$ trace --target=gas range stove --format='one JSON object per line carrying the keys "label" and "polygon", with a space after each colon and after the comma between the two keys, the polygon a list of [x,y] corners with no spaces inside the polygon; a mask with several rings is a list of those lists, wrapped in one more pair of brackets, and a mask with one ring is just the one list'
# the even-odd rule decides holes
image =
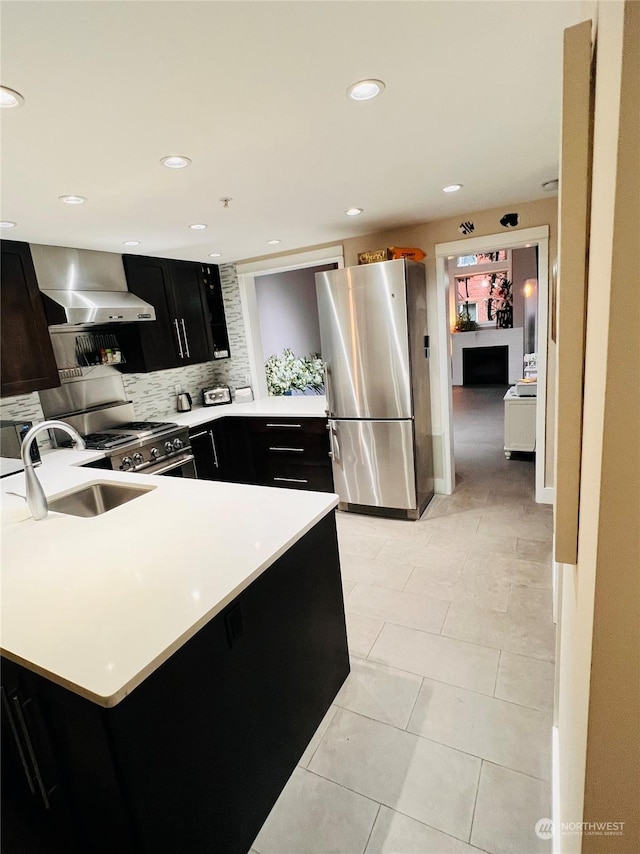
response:
{"label": "gas range stove", "polygon": [[[116,471],[139,472],[147,474],[161,474],[170,473],[178,476],[195,477],[195,470],[190,445],[188,428],[171,422],[157,421],[132,421],[133,407],[129,402],[88,410],[58,417],[75,428],[84,439],[88,449],[104,451],[105,457],[103,461],[106,467]],[[56,447],[67,445],[68,435],[53,431],[52,438]]]}
{"label": "gas range stove", "polygon": [[190,446],[188,428],[169,422],[131,422],[84,436],[87,448],[103,450],[112,470],[150,473],[161,473],[160,469],[172,470],[183,464],[192,463],[193,459]]}
{"label": "gas range stove", "polygon": [[124,446],[138,440],[154,437],[164,433],[179,430],[179,425],[171,422],[148,422],[138,421],[104,428],[100,431],[87,434],[83,437],[88,449],[109,450]]}

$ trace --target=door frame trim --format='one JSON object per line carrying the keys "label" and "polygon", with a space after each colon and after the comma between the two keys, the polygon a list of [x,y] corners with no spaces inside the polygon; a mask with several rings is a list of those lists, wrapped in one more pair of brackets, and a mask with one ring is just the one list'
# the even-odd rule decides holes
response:
{"label": "door frame trim", "polygon": [[442,485],[445,494],[453,493],[455,486],[455,463],[453,433],[453,414],[451,360],[452,346],[449,322],[449,281],[446,262],[449,255],[471,254],[478,251],[488,251],[504,248],[511,249],[534,243],[538,248],[538,372],[537,399],[544,404],[536,407],[536,445],[535,494],[537,503],[553,503],[555,489],[546,485],[547,353],[549,314],[549,225],[544,225],[505,233],[492,234],[437,244],[435,248],[437,286],[437,316],[440,401],[442,423],[443,471]]}
{"label": "door frame trim", "polygon": [[236,268],[248,354],[251,378],[255,399],[268,397],[268,392],[264,368],[264,354],[260,329],[255,283],[257,277],[332,263],[336,263],[338,268],[344,268],[344,252],[342,244],[289,255],[272,256],[256,261],[236,264]]}

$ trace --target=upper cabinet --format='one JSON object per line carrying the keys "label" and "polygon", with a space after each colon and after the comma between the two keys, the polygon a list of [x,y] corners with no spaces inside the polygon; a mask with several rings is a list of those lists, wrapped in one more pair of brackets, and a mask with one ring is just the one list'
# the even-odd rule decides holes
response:
{"label": "upper cabinet", "polygon": [[230,354],[228,336],[219,271],[218,267],[214,265],[200,265],[208,315],[208,323],[211,330],[213,349],[215,359],[227,358]]}
{"label": "upper cabinet", "polygon": [[[215,302],[215,287],[212,295],[209,284],[215,281],[219,289],[219,278],[216,267],[209,267],[198,263],[140,256],[125,255],[123,260],[129,290],[153,305],[156,311],[156,321],[152,323],[123,325],[119,331],[120,342],[127,361],[122,369],[127,372],[147,372],[213,360],[222,348],[225,357],[229,355],[225,319],[220,297],[220,305],[214,314],[210,305]],[[217,343],[223,329],[223,343],[227,345],[222,347]]]}
{"label": "upper cabinet", "polygon": [[37,282],[29,245],[21,242],[3,240],[0,244],[1,258],[1,328],[0,351],[1,375],[1,397],[24,394],[61,385],[59,379],[41,297]]}

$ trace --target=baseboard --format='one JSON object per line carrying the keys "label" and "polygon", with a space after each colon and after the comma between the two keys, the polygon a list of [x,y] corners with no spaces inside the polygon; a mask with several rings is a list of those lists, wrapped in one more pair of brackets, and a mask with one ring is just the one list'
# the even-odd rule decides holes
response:
{"label": "baseboard", "polygon": [[555,498],[555,489],[552,487],[544,487],[540,488],[536,487],[536,492],[535,499],[537,503],[553,505]]}

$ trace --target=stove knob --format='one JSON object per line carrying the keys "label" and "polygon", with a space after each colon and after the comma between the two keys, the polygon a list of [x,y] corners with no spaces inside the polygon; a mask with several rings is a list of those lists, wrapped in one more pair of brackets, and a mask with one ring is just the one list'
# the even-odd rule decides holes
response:
{"label": "stove knob", "polygon": [[159,455],[160,457],[160,452],[158,448],[153,446],[150,450],[150,454],[153,459],[156,459]]}
{"label": "stove knob", "polygon": [[127,456],[125,457],[124,457],[121,463],[121,469],[127,470],[131,468],[133,464],[131,457]]}
{"label": "stove knob", "polygon": [[181,439],[178,438],[173,441],[173,447],[176,451],[181,449],[182,448],[184,443],[183,443]]}
{"label": "stove knob", "polygon": [[140,465],[144,462],[144,458],[142,454],[140,452],[136,452],[133,456],[133,463],[136,465]]}
{"label": "stove knob", "polygon": [[172,452],[173,450],[173,446],[172,442],[168,441],[164,443],[164,447],[165,451],[167,454]]}

